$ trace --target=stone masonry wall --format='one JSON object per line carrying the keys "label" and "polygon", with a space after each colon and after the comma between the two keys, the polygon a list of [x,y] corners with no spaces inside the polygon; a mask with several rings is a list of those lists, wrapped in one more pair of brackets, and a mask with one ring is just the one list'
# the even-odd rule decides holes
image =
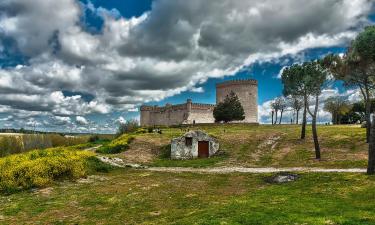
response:
{"label": "stone masonry wall", "polygon": [[214,105],[208,104],[201,104],[193,103],[189,99],[185,104],[175,105],[166,105],[165,107],[151,106],[141,106],[140,111],[141,121],[141,126],[167,126],[183,124],[204,123],[214,123],[213,113]]}

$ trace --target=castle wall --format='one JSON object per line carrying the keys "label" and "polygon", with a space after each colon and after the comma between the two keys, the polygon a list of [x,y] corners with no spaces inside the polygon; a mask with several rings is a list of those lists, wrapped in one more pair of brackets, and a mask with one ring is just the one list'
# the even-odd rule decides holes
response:
{"label": "castle wall", "polygon": [[[213,116],[213,112],[215,105],[194,103],[189,98],[186,103],[177,105],[171,105],[167,104],[165,107],[153,106],[141,106],[140,111],[141,121],[141,126],[167,126],[183,124],[215,123],[215,120]],[[257,80],[236,80],[222,83],[216,85],[216,103],[222,102],[225,98],[232,91],[237,95],[244,109],[245,115],[245,120],[241,121],[236,121],[234,122],[254,123],[258,123],[258,106],[257,102],[258,94]]]}
{"label": "castle wall", "polygon": [[213,112],[215,105],[209,104],[192,104],[192,109],[188,118],[189,124],[193,124],[195,120],[196,125],[197,124],[210,123],[214,123],[215,121],[214,117],[213,116]]}
{"label": "castle wall", "polygon": [[201,104],[193,103],[188,99],[187,103],[179,105],[166,105],[165,107],[151,106],[142,106],[140,110],[141,112],[141,126],[160,126],[162,125],[167,126],[183,124],[204,123],[214,123],[213,113],[214,105],[210,104]]}
{"label": "castle wall", "polygon": [[164,126],[176,125],[184,123],[187,119],[189,114],[188,110],[189,106],[189,101],[188,103],[176,105],[166,105],[165,107],[151,106],[141,106],[140,110],[141,112],[141,126],[152,126],[157,125],[155,126],[166,125]]}
{"label": "castle wall", "polygon": [[258,88],[256,80],[233,80],[235,81],[230,81],[222,83],[216,85],[216,103],[224,101],[225,97],[232,91],[237,95],[244,109],[245,115],[245,119],[242,121],[237,121],[235,122],[254,123],[258,123],[258,105],[257,101],[258,97]]}

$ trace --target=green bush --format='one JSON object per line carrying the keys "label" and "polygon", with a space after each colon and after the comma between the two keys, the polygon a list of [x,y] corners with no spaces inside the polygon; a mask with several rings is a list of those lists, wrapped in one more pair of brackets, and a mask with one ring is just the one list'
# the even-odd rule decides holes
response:
{"label": "green bush", "polygon": [[112,170],[114,169],[114,167],[99,160],[97,157],[93,156],[87,159],[87,166],[89,169],[91,173],[98,172],[107,173]]}
{"label": "green bush", "polygon": [[13,192],[19,190],[35,187],[43,187],[57,180],[65,179],[69,179],[73,180],[82,177],[86,176],[89,170],[87,160],[95,154],[87,151],[78,151],[70,150],[67,148],[52,148],[54,149],[36,150],[25,153],[8,156],[0,159],[0,192]]}
{"label": "green bush", "polygon": [[138,128],[135,132],[135,134],[139,134],[148,133],[148,130],[145,128]]}
{"label": "green bush", "polygon": [[100,139],[98,135],[92,135],[91,137],[90,135],[88,142],[92,142],[90,143],[95,142],[96,142],[100,140]]}
{"label": "green bush", "polygon": [[170,159],[171,155],[171,144],[170,144],[163,146],[160,148],[159,157],[162,159]]}

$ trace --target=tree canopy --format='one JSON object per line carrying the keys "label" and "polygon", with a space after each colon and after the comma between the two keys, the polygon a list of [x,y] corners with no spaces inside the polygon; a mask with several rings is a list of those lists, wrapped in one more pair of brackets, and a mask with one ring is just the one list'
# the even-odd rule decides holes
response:
{"label": "tree canopy", "polygon": [[341,119],[344,115],[348,114],[351,110],[352,106],[345,98],[338,96],[336,97],[331,97],[326,100],[324,106],[324,110],[330,112],[332,115],[332,123],[335,124],[341,124]]}

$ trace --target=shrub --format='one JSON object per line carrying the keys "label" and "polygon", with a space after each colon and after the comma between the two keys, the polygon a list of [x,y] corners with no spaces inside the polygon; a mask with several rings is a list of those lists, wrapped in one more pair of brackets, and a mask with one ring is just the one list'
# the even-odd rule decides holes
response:
{"label": "shrub", "polygon": [[160,148],[159,157],[162,159],[169,159],[171,156],[171,144],[170,144],[163,146]]}
{"label": "shrub", "polygon": [[135,134],[139,134],[148,133],[148,130],[145,128],[138,128],[135,132]]}
{"label": "shrub", "polygon": [[93,135],[91,136],[90,136],[88,141],[92,143],[95,142],[99,141],[99,139],[100,139],[98,135]]}
{"label": "shrub", "polygon": [[99,160],[97,157],[93,156],[87,159],[87,166],[89,170],[91,173],[96,172],[101,172],[106,173],[114,169],[114,167]]}
{"label": "shrub", "polygon": [[153,128],[152,127],[148,127],[147,129],[148,133],[153,133]]}
{"label": "shrub", "polygon": [[21,136],[4,136],[0,138],[0,157],[3,157],[7,155],[15,153],[19,153],[23,151],[24,150],[23,141]]}
{"label": "shrub", "polygon": [[43,187],[57,180],[66,179],[71,179],[73,180],[85,176],[89,170],[87,160],[95,154],[87,151],[75,151],[64,148],[52,148],[54,149],[36,150],[26,153],[13,155],[0,159],[0,192],[13,192],[19,190],[35,187]]}
{"label": "shrub", "polygon": [[134,138],[134,135],[124,134],[123,135],[116,139],[112,141],[108,144],[103,146],[97,150],[98,153],[109,154],[115,154],[119,153],[128,149],[129,145]]}

